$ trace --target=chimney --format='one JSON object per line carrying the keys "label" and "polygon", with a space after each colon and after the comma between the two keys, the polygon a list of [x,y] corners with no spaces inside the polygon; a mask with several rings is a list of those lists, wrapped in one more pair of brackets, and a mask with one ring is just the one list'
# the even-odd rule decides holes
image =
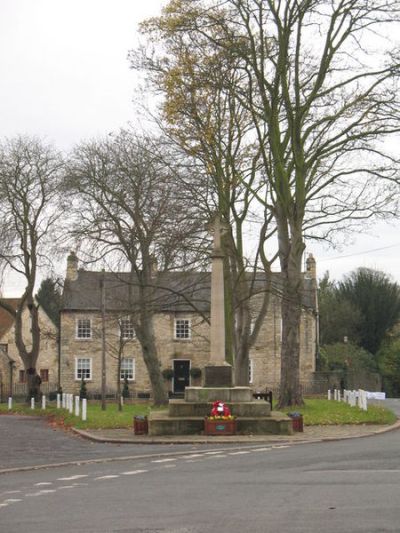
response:
{"label": "chimney", "polygon": [[73,250],[72,250],[67,258],[67,263],[66,280],[70,281],[74,281],[77,280],[78,276],[78,258]]}
{"label": "chimney", "polygon": [[306,261],[306,269],[307,277],[313,280],[317,279],[316,267],[316,263],[315,259],[311,253],[310,253]]}

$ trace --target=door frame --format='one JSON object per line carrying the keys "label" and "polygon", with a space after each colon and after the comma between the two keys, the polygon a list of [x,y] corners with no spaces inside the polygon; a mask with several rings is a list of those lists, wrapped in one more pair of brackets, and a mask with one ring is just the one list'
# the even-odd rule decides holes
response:
{"label": "door frame", "polygon": [[[173,359],[172,361],[173,363],[174,375],[175,373],[175,362],[179,363],[180,362],[189,362],[188,382],[188,385],[186,386],[190,386],[191,380],[190,372],[191,366],[191,360],[189,359],[185,359],[182,358],[178,359]],[[172,382],[172,389],[174,394],[178,393],[177,392],[176,390],[175,389],[175,375],[174,376]],[[178,392],[179,393],[182,391],[180,391]]]}

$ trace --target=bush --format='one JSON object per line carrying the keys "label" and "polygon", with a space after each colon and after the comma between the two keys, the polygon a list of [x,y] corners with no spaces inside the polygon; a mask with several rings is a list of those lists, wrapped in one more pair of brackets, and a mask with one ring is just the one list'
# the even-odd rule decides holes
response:
{"label": "bush", "polygon": [[79,395],[80,399],[87,399],[87,391],[86,384],[83,378],[82,378],[80,387],[80,391]]}
{"label": "bush", "polygon": [[129,398],[130,394],[129,389],[128,379],[125,377],[122,393],[122,397],[125,399]]}
{"label": "bush", "polygon": [[202,374],[202,370],[200,368],[196,367],[192,367],[190,370],[190,375],[191,377],[197,379],[195,378],[200,378]]}
{"label": "bush", "polygon": [[165,379],[170,380],[174,377],[174,370],[171,368],[166,368],[162,370],[162,374]]}

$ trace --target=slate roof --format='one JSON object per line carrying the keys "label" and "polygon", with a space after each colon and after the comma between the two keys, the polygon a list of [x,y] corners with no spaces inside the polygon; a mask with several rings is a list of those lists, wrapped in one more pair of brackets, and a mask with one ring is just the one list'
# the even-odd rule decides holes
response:
{"label": "slate roof", "polygon": [[[108,273],[79,270],[77,281],[66,280],[64,285],[63,306],[63,311],[98,311],[101,307],[101,281],[104,276],[105,290],[105,306],[107,311],[129,311],[129,290],[132,291],[133,301],[137,300],[137,286],[134,281],[129,283],[129,273]],[[210,292],[211,276],[210,272],[159,272],[155,281],[153,305],[160,312],[188,312],[197,310],[207,314],[210,310]],[[303,306],[314,309],[315,304],[312,286],[312,280],[305,278]],[[280,295],[282,286],[282,279],[280,273],[273,273],[271,293]],[[256,275],[255,292],[264,290],[264,275],[261,273]]]}
{"label": "slate roof", "polygon": [[[0,340],[12,326],[14,322],[14,317],[10,313],[0,306]],[[15,310],[20,302],[20,298],[1,298],[1,300],[8,304]]]}

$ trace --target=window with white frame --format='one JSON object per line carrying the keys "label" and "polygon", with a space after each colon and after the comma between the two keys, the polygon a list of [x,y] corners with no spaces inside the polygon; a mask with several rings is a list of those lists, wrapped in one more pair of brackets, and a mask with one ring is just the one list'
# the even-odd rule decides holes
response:
{"label": "window with white frame", "polygon": [[249,359],[249,384],[251,384],[253,383],[254,373],[254,361],[251,359]]}
{"label": "window with white frame", "polygon": [[135,332],[134,327],[130,318],[131,317],[124,317],[119,320],[120,329],[120,334],[122,339],[126,340],[135,338]]}
{"label": "window with white frame", "polygon": [[76,364],[75,369],[75,379],[78,380],[91,380],[92,378],[92,359],[90,358],[76,358],[75,363]]}
{"label": "window with white frame", "polygon": [[186,340],[191,339],[191,320],[189,319],[175,319],[175,325],[174,338],[180,340]]}
{"label": "window with white frame", "polygon": [[124,381],[126,378],[129,382],[135,380],[135,359],[133,358],[122,358],[121,362],[120,379]]}
{"label": "window with white frame", "polygon": [[76,338],[79,339],[91,339],[92,337],[91,319],[87,318],[78,318],[76,321]]}

